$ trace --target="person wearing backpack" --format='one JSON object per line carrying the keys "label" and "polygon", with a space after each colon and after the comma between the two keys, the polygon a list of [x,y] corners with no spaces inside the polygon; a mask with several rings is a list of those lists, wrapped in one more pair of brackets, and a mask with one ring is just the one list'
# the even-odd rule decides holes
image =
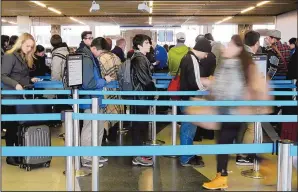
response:
{"label": "person wearing backpack", "polygon": [[[106,40],[102,37],[98,37],[91,42],[90,46],[85,45],[83,48],[79,49],[78,53],[83,55],[83,83],[81,89],[84,90],[97,90],[101,91],[107,83],[113,80],[110,76],[106,76],[103,78],[101,74],[100,67],[97,63],[98,63],[98,58],[101,54],[107,50],[109,46]],[[81,146],[91,146],[91,120],[83,120],[83,126],[81,134]],[[92,158],[88,156],[82,156],[82,166],[92,168]],[[85,112],[83,113],[91,113],[91,105],[87,104],[83,104],[78,107]],[[104,132],[104,128],[98,125],[99,133],[99,146],[101,146],[103,136]],[[100,162],[99,167],[103,167],[103,162],[107,162],[109,159],[100,156],[99,161]],[[85,99],[89,99],[93,97],[103,98],[103,95],[95,96],[86,95],[82,97]],[[104,108],[104,105],[100,105],[100,108]]]}
{"label": "person wearing backpack", "polygon": [[[150,37],[142,34],[138,34],[133,38],[133,42],[134,54],[131,61],[131,71],[132,83],[133,91],[156,91],[155,85],[152,79],[152,76],[150,68],[150,62],[145,55],[150,52],[150,48],[151,46],[150,41]],[[132,142],[133,146],[138,146],[142,145],[147,140],[148,130],[148,122],[132,122]],[[152,166],[153,162],[151,158],[145,157],[134,157],[132,161],[132,165]],[[148,114],[149,108],[148,106],[132,106],[132,114]],[[134,99],[137,100],[148,100],[153,98],[145,96],[135,96]]]}
{"label": "person wearing backpack", "polygon": [[[150,62],[145,55],[150,52],[151,45],[149,36],[141,34],[137,34],[133,39],[133,46],[134,52],[131,58],[128,58],[121,66],[118,72],[119,87],[121,91],[156,91],[155,85],[152,79],[152,76],[150,68]],[[148,130],[148,122],[138,122],[134,121],[132,124],[132,146],[141,146],[147,140]],[[132,164],[135,165],[148,166],[152,166],[153,164],[152,158],[144,157],[133,157]],[[148,106],[131,106],[131,114],[148,114],[149,108]],[[129,99],[140,100],[152,100],[152,98],[147,96],[132,96],[134,97]]]}
{"label": "person wearing backpack", "polygon": [[55,34],[55,35],[52,36],[50,42],[53,47],[52,53],[51,76],[51,80],[54,81],[62,81],[63,76],[64,72],[64,68],[66,63],[66,58],[69,53],[69,49],[66,43],[62,42],[62,39],[60,35]]}

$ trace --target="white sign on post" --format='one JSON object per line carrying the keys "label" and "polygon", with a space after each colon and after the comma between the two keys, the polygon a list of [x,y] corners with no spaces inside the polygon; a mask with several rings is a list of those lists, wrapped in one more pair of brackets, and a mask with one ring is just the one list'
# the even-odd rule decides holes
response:
{"label": "white sign on post", "polygon": [[67,61],[67,66],[68,72],[67,83],[69,87],[78,86],[83,84],[83,56],[78,54],[72,54],[74,55],[69,55]]}

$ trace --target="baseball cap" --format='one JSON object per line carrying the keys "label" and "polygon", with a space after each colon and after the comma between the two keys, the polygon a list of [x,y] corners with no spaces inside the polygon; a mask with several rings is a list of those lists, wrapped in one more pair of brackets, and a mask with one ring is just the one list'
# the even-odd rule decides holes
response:
{"label": "baseball cap", "polygon": [[268,30],[267,32],[267,36],[276,37],[274,38],[279,38],[280,40],[281,36],[281,32],[278,30]]}
{"label": "baseball cap", "polygon": [[184,33],[182,32],[180,32],[176,34],[176,39],[179,40],[185,40],[185,38],[186,38]]}

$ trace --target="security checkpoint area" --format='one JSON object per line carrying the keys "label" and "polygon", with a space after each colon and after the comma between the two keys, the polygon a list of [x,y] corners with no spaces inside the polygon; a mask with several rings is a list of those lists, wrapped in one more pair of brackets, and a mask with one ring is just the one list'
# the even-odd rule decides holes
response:
{"label": "security checkpoint area", "polygon": [[[297,39],[293,42],[297,34],[297,2],[292,0],[254,1],[118,1],[114,0],[92,1],[13,1],[3,0],[1,4],[2,29],[1,44],[1,191],[208,191],[213,190],[236,191],[297,191],[297,75],[295,66]],[[12,43],[13,36],[18,37]]]}

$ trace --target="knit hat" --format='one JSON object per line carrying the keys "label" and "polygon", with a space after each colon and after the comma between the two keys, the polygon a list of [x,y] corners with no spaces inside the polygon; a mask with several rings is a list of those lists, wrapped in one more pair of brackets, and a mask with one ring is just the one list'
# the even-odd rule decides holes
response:
{"label": "knit hat", "polygon": [[210,41],[206,40],[208,39],[203,38],[199,38],[196,43],[196,44],[193,49],[197,51],[206,52],[206,53],[210,53],[212,48],[211,45]]}

